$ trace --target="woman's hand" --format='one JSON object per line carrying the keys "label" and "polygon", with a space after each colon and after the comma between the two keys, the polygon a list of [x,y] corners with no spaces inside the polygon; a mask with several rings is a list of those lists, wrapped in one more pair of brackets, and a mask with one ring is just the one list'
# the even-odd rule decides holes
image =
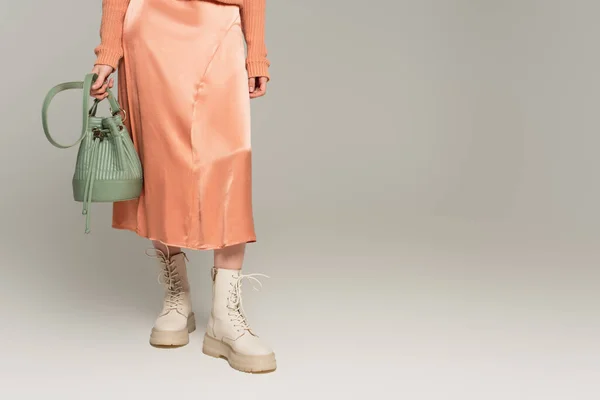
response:
{"label": "woman's hand", "polygon": [[268,81],[267,77],[256,77],[254,78],[249,78],[248,82],[249,84],[249,90],[250,98],[255,98],[259,97],[264,96],[266,92],[267,82]]}
{"label": "woman's hand", "polygon": [[108,65],[95,65],[93,69],[92,68],[92,73],[96,73],[98,77],[92,86],[89,95],[99,100],[102,100],[108,96],[107,89],[113,87],[114,83],[114,77],[109,79],[109,75],[114,71],[113,67]]}

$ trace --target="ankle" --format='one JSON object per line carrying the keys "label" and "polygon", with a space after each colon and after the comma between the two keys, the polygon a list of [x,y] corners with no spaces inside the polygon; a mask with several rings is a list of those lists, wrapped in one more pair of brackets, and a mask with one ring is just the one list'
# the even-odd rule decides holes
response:
{"label": "ankle", "polygon": [[179,247],[169,246],[159,241],[152,241],[153,247],[158,251],[164,255],[165,257],[169,258],[182,252],[182,249]]}

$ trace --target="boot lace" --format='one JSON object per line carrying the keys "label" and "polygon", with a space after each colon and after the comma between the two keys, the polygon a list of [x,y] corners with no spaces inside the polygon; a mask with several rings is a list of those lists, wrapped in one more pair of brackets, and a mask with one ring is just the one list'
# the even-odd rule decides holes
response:
{"label": "boot lace", "polygon": [[164,285],[167,291],[167,295],[165,298],[165,305],[168,310],[176,310],[182,306],[184,293],[181,280],[177,271],[175,263],[170,260],[163,262],[163,269],[158,277],[158,282]]}
{"label": "boot lace", "polygon": [[[230,321],[234,323],[234,327],[239,332],[243,330],[247,330],[254,335],[247,321],[243,307],[242,300],[242,283],[243,279],[247,279],[250,281],[256,282],[262,288],[262,283],[255,276],[261,276],[266,278],[270,278],[267,275],[256,273],[245,275],[240,274],[233,283],[230,283],[231,289],[230,288],[227,308],[229,309],[228,315],[231,317]],[[253,289],[257,291],[260,289],[253,285]]]}
{"label": "boot lace", "polygon": [[151,249],[157,253],[154,255],[146,253],[150,257],[158,259],[162,267],[157,279],[159,284],[164,285],[167,292],[164,299],[165,313],[167,313],[172,310],[178,310],[183,305],[184,295],[183,285],[177,269],[175,261],[163,254],[160,250]]}

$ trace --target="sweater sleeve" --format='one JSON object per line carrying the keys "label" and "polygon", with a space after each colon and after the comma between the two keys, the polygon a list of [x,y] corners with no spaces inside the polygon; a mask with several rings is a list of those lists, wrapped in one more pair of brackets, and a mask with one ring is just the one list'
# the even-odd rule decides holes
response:
{"label": "sweater sleeve", "polygon": [[100,30],[100,44],[94,50],[97,57],[94,65],[102,64],[109,65],[116,69],[120,60],[123,55],[122,39],[124,19],[130,0],[102,0],[102,16]]}
{"label": "sweater sleeve", "polygon": [[244,0],[241,12],[241,18],[243,30],[247,45],[247,55],[246,66],[249,77],[265,77],[270,78],[268,69],[270,65],[267,55],[267,51],[265,43],[265,18],[266,0]]}

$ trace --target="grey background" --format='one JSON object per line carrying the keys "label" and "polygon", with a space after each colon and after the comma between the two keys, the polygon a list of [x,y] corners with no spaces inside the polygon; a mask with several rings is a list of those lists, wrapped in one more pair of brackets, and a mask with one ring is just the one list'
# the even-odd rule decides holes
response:
{"label": "grey background", "polygon": [[[155,264],[143,254],[149,243],[131,233],[110,229],[110,205],[93,206],[92,235],[84,236],[80,205],[71,200],[70,179],[76,152],[56,149],[46,142],[40,125],[40,106],[46,91],[59,82],[79,80],[91,69],[98,38],[101,3],[64,0],[31,3],[4,0],[0,3],[3,94],[0,98],[2,158],[0,320],[0,398],[58,394],[70,399],[195,397],[228,399],[379,398],[430,399],[596,399],[600,393],[600,325],[598,204],[600,60],[598,49],[600,3],[594,1],[566,0],[268,1],[267,42],[272,63],[272,80],[265,98],[253,101],[254,203],[259,242],[249,246],[245,271],[269,274],[261,294],[246,289],[245,304],[252,324],[276,349],[280,369],[273,374],[260,376],[239,374],[222,362],[201,355],[201,340],[209,306],[211,253],[190,253],[194,306],[201,326],[185,348],[165,352],[151,348],[146,339],[162,298]],[[56,134],[65,140],[77,137],[80,94],[72,93],[57,98],[52,110],[51,126],[66,128]]]}

